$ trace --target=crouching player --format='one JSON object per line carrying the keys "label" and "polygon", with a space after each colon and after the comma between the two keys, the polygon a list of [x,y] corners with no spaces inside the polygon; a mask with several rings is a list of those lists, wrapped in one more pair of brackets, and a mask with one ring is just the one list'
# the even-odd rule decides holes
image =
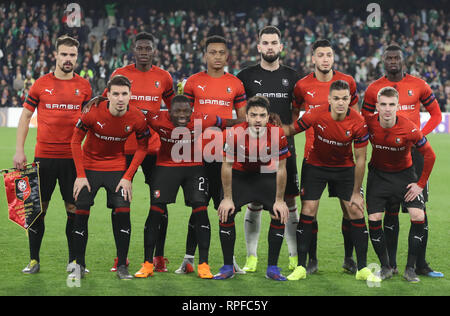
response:
{"label": "crouching player", "polygon": [[224,132],[225,144],[224,148],[225,158],[222,167],[221,175],[223,188],[223,198],[218,209],[219,221],[219,232],[224,260],[224,264],[219,273],[214,278],[220,280],[234,277],[233,259],[236,236],[235,223],[235,216],[242,206],[252,202],[259,202],[265,209],[269,211],[272,217],[268,235],[269,250],[266,277],[275,280],[282,281],[286,280],[277,266],[278,259],[284,236],[285,225],[289,215],[289,211],[284,198],[286,183],[286,158],[290,156],[287,139],[282,129],[269,123],[269,101],[266,97],[256,96],[248,100],[246,111],[246,122],[239,124]]}
{"label": "crouching player", "polygon": [[[393,269],[389,265],[389,259],[382,224],[382,214],[388,205],[395,203],[403,203],[410,215],[411,223],[408,240],[408,257],[404,277],[407,281],[415,283],[420,281],[415,272],[416,260],[423,244],[425,216],[424,211],[424,198],[422,193],[432,170],[436,157],[432,148],[418,127],[406,117],[397,115],[399,96],[397,90],[391,87],[385,87],[378,92],[376,107],[378,114],[366,118],[373,150],[370,162],[367,183],[367,208],[369,216],[369,228],[371,241],[381,264],[381,275],[383,279],[392,277]],[[420,177],[416,175],[411,156],[411,149],[413,145],[424,157],[424,166]]]}
{"label": "crouching player", "polygon": [[[91,207],[94,203],[95,196],[100,188],[105,187],[107,194],[107,207],[112,209],[117,220],[114,233],[117,237],[118,268],[117,275],[120,279],[130,279],[134,278],[128,273],[126,262],[131,234],[130,211],[130,203],[132,196],[132,187],[131,180],[138,167],[146,156],[149,131],[145,117],[137,108],[129,108],[128,104],[131,96],[130,90],[131,84],[128,78],[119,75],[112,78],[108,83],[108,101],[101,102],[98,106],[91,108],[89,112],[82,114],[76,126],[71,144],[77,175],[74,185],[73,193],[76,203],[76,214],[73,234],[75,246],[76,266],[75,271],[68,277],[74,279],[83,278],[85,270],[85,255],[88,238],[88,221]],[[124,153],[124,147],[126,139],[135,132],[138,143],[138,149],[128,169],[126,167],[126,157]],[[87,133],[83,147],[81,145]]]}

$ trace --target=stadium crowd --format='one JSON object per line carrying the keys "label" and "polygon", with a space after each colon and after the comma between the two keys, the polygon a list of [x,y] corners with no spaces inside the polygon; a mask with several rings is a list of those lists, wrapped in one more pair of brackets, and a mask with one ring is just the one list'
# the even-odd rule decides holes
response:
{"label": "stadium crowd", "polygon": [[51,71],[55,64],[54,45],[57,37],[65,33],[75,37],[81,42],[77,73],[90,81],[95,95],[102,92],[110,75],[116,68],[133,63],[130,47],[135,35],[142,30],[152,33],[156,39],[157,54],[153,63],[170,72],[175,83],[205,68],[202,50],[206,37],[218,33],[227,39],[230,49],[228,72],[236,75],[242,69],[259,61],[255,40],[259,29],[268,24],[276,25],[283,31],[284,47],[282,62],[294,68],[303,76],[312,71],[310,44],[318,38],[329,38],[335,50],[335,69],[354,76],[359,94],[363,94],[368,85],[383,74],[381,59],[384,47],[394,42],[404,49],[406,68],[410,74],[423,78],[433,89],[442,111],[450,111],[450,24],[449,13],[439,9],[422,9],[410,14],[391,10],[383,11],[381,28],[369,29],[366,23],[367,14],[362,16],[350,10],[331,9],[326,15],[320,15],[311,10],[304,12],[291,11],[283,7],[254,8],[246,13],[226,10],[208,11],[200,14],[191,10],[181,10],[165,12],[150,8],[143,10],[112,3],[102,6],[103,10],[83,9],[80,28],[69,28],[65,22],[65,6],[56,2],[37,5],[14,1],[0,4],[0,107],[18,107],[22,105],[29,88],[37,78]]}

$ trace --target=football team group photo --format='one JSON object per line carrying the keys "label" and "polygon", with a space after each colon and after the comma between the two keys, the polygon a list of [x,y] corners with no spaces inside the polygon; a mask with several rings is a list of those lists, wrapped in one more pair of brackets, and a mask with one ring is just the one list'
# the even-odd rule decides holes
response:
{"label": "football team group photo", "polygon": [[[3,157],[0,164],[7,194],[1,200],[1,254],[7,258],[4,279],[11,275],[15,281],[5,283],[4,294],[21,295],[15,286],[42,288],[43,294],[79,288],[100,296],[115,288],[127,289],[122,295],[153,295],[140,288],[155,289],[154,295],[313,295],[448,295],[448,218],[444,191],[448,177],[448,115],[450,104],[450,27],[448,12],[438,2],[411,1],[411,5],[347,1],[342,8],[323,3],[284,1],[268,4],[263,1],[221,4],[194,1],[190,9],[177,1],[155,4],[135,0],[131,5],[120,1],[104,3],[13,2],[0,4],[0,72]],[[8,221],[8,215],[26,230],[26,235]],[[287,284],[286,291],[275,284]],[[32,167],[37,180],[30,178]]]}

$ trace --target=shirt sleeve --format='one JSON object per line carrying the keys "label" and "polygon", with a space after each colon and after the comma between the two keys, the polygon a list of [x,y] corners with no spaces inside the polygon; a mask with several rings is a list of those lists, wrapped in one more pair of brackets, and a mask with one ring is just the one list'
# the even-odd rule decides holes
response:
{"label": "shirt sleeve", "polygon": [[442,114],[438,103],[429,85],[425,83],[425,87],[420,98],[421,103],[423,104],[425,108],[430,114],[430,118],[423,128],[421,132],[425,135],[427,135],[431,132],[441,123],[442,119]]}
{"label": "shirt sleeve", "polygon": [[312,122],[313,122],[312,118],[313,114],[312,110],[310,109],[301,116],[298,120],[294,122],[294,126],[296,133],[297,134],[302,132],[306,130],[312,126]]}
{"label": "shirt sleeve", "polygon": [[242,82],[242,81],[239,80],[239,82],[237,86],[237,90],[236,95],[234,99],[234,108],[237,109],[241,108],[246,106],[246,95],[244,86]]}
{"label": "shirt sleeve", "polygon": [[300,83],[298,81],[294,87],[293,94],[293,107],[299,109],[303,106],[304,101],[303,94]]}
{"label": "shirt sleeve", "polygon": [[279,160],[282,160],[287,158],[291,156],[291,154],[289,150],[289,147],[288,143],[287,138],[284,133],[282,128],[276,127],[274,127],[279,129]]}
{"label": "shirt sleeve", "polygon": [[353,77],[349,83],[351,96],[350,106],[358,105],[359,97],[357,93],[357,88],[355,80],[354,81]]}
{"label": "shirt sleeve", "polygon": [[354,147],[356,148],[360,148],[364,147],[368,145],[369,135],[368,127],[365,121],[363,119],[361,123],[358,127],[355,134],[354,139]]}
{"label": "shirt sleeve", "polygon": [[376,102],[377,102],[375,93],[375,89],[372,88],[372,86],[369,86],[366,91],[364,96],[363,103],[361,111],[361,113],[365,118],[374,114],[376,109]]}
{"label": "shirt sleeve", "polygon": [[40,100],[40,90],[38,86],[38,81],[36,81],[31,87],[25,99],[25,102],[23,103],[23,107],[33,112],[36,110]]}
{"label": "shirt sleeve", "polygon": [[77,177],[86,178],[86,176],[83,161],[82,147],[82,143],[90,127],[89,120],[89,112],[82,115],[78,121],[75,127],[71,142],[71,148],[74,162],[76,167]]}
{"label": "shirt sleeve", "polygon": [[171,74],[167,74],[167,77],[165,90],[162,95],[162,97],[167,108],[170,109],[171,105],[171,102],[175,95],[175,93],[173,87],[173,78],[169,75]]}
{"label": "shirt sleeve", "polygon": [[433,168],[436,156],[431,146],[421,131],[417,131],[413,136],[416,148],[424,157],[424,163],[422,173],[417,183],[421,188],[425,188],[427,182]]}
{"label": "shirt sleeve", "polygon": [[194,84],[192,78],[188,78],[185,84],[183,93],[189,100],[192,106],[194,105],[195,97],[193,89]]}

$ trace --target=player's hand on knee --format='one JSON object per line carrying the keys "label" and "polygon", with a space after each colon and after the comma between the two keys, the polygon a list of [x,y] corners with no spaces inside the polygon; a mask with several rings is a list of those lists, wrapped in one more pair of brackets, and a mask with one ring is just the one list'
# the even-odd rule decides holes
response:
{"label": "player's hand on knee", "polygon": [[131,202],[132,196],[132,182],[126,179],[124,179],[122,178],[116,188],[116,191],[114,192],[119,192],[117,191],[121,190],[122,197],[123,197],[125,201],[127,201]]}
{"label": "player's hand on knee", "polygon": [[88,191],[91,192],[91,188],[87,178],[76,178],[73,189],[73,196],[76,201],[77,199],[79,194],[83,188],[83,187],[87,187]]}
{"label": "player's hand on knee", "polygon": [[405,202],[410,202],[417,198],[417,196],[423,192],[423,188],[422,188],[415,183],[410,183],[407,187],[408,190],[406,194],[405,195]]}
{"label": "player's hand on knee", "polygon": [[85,113],[89,112],[89,111],[93,104],[96,108],[100,102],[107,100],[107,98],[102,96],[97,96],[93,98],[83,107],[83,108],[82,112]]}
{"label": "player's hand on knee", "polygon": [[276,201],[273,206],[273,211],[276,217],[276,219],[279,219],[282,224],[286,224],[289,216],[289,210],[285,201]]}
{"label": "player's hand on knee", "polygon": [[13,158],[13,162],[14,168],[19,169],[24,169],[24,167],[27,163],[27,159],[25,154],[22,152],[16,152],[16,153]]}
{"label": "player's hand on knee", "polygon": [[358,193],[353,193],[350,202],[350,207],[364,213],[364,199],[360,192],[356,192]]}
{"label": "player's hand on knee", "polygon": [[227,222],[228,218],[228,216],[233,214],[235,210],[235,207],[233,201],[230,199],[223,199],[220,204],[217,213],[218,211],[219,220],[223,223]]}

